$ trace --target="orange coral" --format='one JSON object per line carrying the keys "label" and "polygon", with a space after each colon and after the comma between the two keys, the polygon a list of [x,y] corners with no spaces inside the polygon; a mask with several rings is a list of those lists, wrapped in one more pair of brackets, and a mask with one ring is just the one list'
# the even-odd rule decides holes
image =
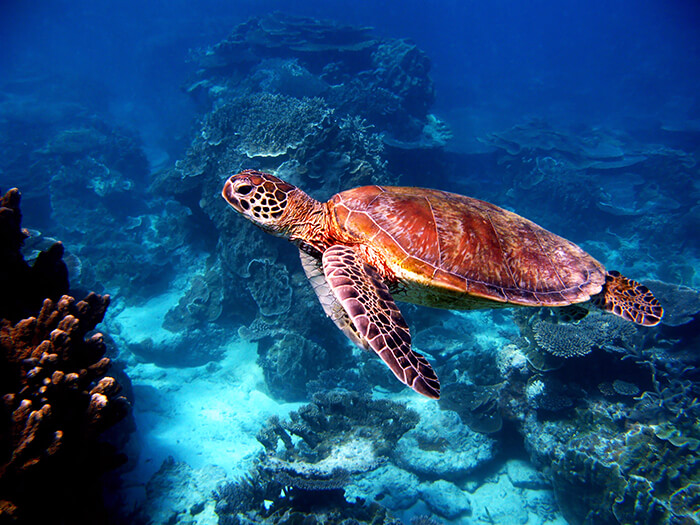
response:
{"label": "orange coral", "polygon": [[[115,454],[98,441],[98,435],[128,414],[129,402],[119,394],[120,387],[114,378],[106,376],[111,362],[105,355],[106,347],[102,333],[91,333],[104,316],[111,298],[91,293],[80,302],[68,295],[56,295],[57,290],[68,289],[60,242],[40,255],[32,268],[25,262],[19,250],[26,235],[20,229],[19,193],[15,188],[0,198],[0,262],[2,306],[0,310],[0,521],[87,523],[103,522],[99,478],[102,471],[115,465]],[[41,495],[41,505],[36,504],[37,490]],[[48,297],[42,301],[36,297]]]}

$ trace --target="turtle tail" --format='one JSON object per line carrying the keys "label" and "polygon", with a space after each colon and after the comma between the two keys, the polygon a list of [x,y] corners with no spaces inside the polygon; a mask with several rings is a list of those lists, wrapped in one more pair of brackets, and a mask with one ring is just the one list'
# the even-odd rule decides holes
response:
{"label": "turtle tail", "polygon": [[660,322],[663,315],[663,307],[647,287],[631,279],[626,278],[616,271],[610,271],[606,276],[606,280],[602,292],[596,297],[598,306],[607,311],[640,325],[653,326]]}

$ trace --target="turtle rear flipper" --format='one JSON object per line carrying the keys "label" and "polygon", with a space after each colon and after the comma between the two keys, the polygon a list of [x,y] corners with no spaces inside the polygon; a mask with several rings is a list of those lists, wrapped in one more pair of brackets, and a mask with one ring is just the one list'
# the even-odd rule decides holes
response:
{"label": "turtle rear flipper", "polygon": [[647,287],[631,279],[625,277],[616,271],[610,271],[606,276],[606,281],[602,291],[597,298],[601,308],[623,318],[644,326],[653,326],[659,323],[663,315],[663,307]]}
{"label": "turtle rear flipper", "polygon": [[409,329],[384,282],[376,270],[362,261],[353,249],[347,246],[335,245],[324,251],[322,262],[324,275],[329,288],[346,313],[354,328],[350,333],[343,325],[343,319],[335,320],[337,325],[355,342],[359,339],[360,346],[374,351],[392,371],[399,380],[419,393],[433,399],[438,399],[440,395],[440,386],[438,378],[428,361],[420,354],[412,350]]}

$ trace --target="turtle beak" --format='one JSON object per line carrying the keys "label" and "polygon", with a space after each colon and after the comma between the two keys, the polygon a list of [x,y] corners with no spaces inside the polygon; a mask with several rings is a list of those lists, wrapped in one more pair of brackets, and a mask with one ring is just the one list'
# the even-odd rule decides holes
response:
{"label": "turtle beak", "polygon": [[235,195],[231,178],[229,178],[225,183],[222,192],[222,196],[236,211],[241,212],[243,211],[238,199]]}

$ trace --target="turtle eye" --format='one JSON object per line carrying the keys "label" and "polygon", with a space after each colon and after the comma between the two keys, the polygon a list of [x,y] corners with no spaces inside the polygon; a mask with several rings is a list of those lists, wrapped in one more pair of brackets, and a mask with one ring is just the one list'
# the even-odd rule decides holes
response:
{"label": "turtle eye", "polygon": [[253,187],[250,185],[242,185],[236,188],[235,187],[235,192],[241,195],[246,195],[250,193],[252,191]]}

